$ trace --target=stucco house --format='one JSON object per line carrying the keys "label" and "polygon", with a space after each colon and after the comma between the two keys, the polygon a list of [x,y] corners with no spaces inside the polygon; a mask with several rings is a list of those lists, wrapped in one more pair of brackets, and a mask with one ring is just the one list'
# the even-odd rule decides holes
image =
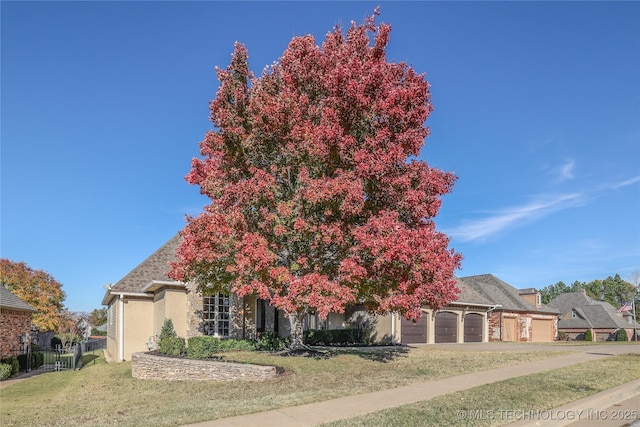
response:
{"label": "stucco house", "polygon": [[620,313],[609,303],[592,299],[584,291],[578,292],[571,292],[560,294],[549,302],[549,306],[559,311],[560,317],[558,324],[559,331],[566,334],[567,338],[573,340],[582,340],[587,329],[591,329],[593,341],[605,341],[614,339],[618,329],[625,329],[630,341],[633,337],[634,326],[637,330],[640,326],[634,322],[631,316],[626,317]]}
{"label": "stucco house", "polygon": [[[239,297],[235,295],[203,295],[191,284],[175,281],[167,276],[170,262],[175,259],[175,254],[181,238],[176,235],[106,291],[102,303],[107,306],[107,350],[113,360],[130,360],[132,353],[146,351],[154,346],[165,319],[171,319],[177,334],[185,338],[200,335],[210,335],[243,339],[254,339],[260,331],[273,331],[282,336],[290,335],[290,324],[284,313],[256,296]],[[378,317],[372,339],[377,342],[412,343],[445,343],[486,342],[492,340],[537,341],[555,340],[556,311],[529,303],[512,287],[491,275],[458,279],[459,297],[445,308],[435,311],[428,307],[422,309],[424,316],[417,322],[408,321],[396,314]],[[304,329],[343,329],[347,320],[360,307],[354,307],[342,314],[331,313],[325,321],[312,314],[306,316]]]}
{"label": "stucco house", "polygon": [[37,310],[1,285],[0,286],[0,358],[11,356],[15,356],[21,353],[24,344],[28,339],[32,326],[32,316]]}
{"label": "stucco house", "polygon": [[[132,353],[146,351],[156,345],[155,341],[160,332],[165,319],[171,319],[177,335],[187,339],[193,336],[206,335],[244,339],[254,339],[259,331],[275,331],[282,336],[289,336],[290,327],[284,314],[256,296],[239,297],[235,295],[218,294],[207,296],[198,291],[194,285],[173,280],[167,274],[181,240],[180,236],[176,235],[116,283],[107,289],[102,304],[107,306],[107,351],[114,361],[130,360]],[[341,324],[344,315],[338,316],[330,315],[325,327],[336,328]],[[306,329],[318,327],[318,318],[309,315],[305,323]]]}

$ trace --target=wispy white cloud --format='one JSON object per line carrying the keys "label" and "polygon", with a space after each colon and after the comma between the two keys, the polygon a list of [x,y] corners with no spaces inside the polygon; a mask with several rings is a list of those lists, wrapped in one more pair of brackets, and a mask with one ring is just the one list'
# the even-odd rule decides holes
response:
{"label": "wispy white cloud", "polygon": [[[640,175],[614,183],[606,183],[585,191],[563,194],[551,194],[537,196],[534,200],[519,206],[508,207],[479,219],[463,220],[460,225],[443,231],[451,237],[464,242],[481,241],[499,233],[518,227],[559,211],[585,205],[612,190],[616,190],[640,182]],[[558,171],[567,179],[573,176],[574,161],[567,161]]]}
{"label": "wispy white cloud", "polygon": [[584,203],[584,195],[580,193],[572,193],[540,197],[536,200],[520,206],[516,206],[505,209],[487,217],[463,222],[459,227],[445,231],[451,236],[462,241],[467,241],[482,240],[498,233],[517,226],[543,217],[557,211],[577,206]]}
{"label": "wispy white cloud", "polygon": [[562,165],[559,170],[560,175],[559,179],[563,181],[565,180],[569,180],[574,178],[574,174],[575,162],[574,160],[569,160]]}
{"label": "wispy white cloud", "polygon": [[623,187],[631,185],[637,182],[640,182],[640,176],[636,176],[636,177],[631,178],[611,185],[611,188],[616,190]]}

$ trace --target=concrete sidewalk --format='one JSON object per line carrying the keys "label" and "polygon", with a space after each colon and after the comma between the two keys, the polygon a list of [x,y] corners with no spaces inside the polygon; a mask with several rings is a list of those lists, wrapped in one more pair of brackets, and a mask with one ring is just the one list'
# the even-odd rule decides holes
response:
{"label": "concrete sidewalk", "polygon": [[[417,383],[411,385],[369,393],[348,396],[314,403],[204,422],[190,425],[190,427],[237,427],[260,426],[264,427],[301,426],[316,426],[328,422],[351,418],[386,409],[427,400],[443,395],[507,379],[560,368],[579,363],[600,359],[617,354],[628,353],[640,353],[640,346],[601,345],[603,346],[591,346],[571,347],[576,353],[559,357],[499,368],[433,381]],[[619,402],[640,395],[640,381],[635,381],[616,388],[617,390],[600,393],[582,403],[585,408],[604,397],[597,395],[612,396]],[[482,346],[469,346],[465,348],[456,346],[457,350],[481,351],[487,349]],[[601,400],[597,409],[602,410],[615,403],[608,400]],[[505,346],[491,346],[491,350],[504,351]],[[528,419],[524,425],[535,425],[535,421]],[[556,346],[546,348],[558,350],[563,348]],[[524,346],[516,346],[521,351]]]}

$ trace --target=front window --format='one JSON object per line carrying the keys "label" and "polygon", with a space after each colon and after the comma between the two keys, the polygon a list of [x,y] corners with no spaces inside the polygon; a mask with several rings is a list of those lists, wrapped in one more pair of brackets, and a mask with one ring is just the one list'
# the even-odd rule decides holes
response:
{"label": "front window", "polygon": [[228,337],[229,335],[230,320],[229,311],[229,296],[222,293],[217,293],[214,295],[208,296],[204,296],[203,319],[204,323],[203,328],[205,335],[210,335],[222,337]]}

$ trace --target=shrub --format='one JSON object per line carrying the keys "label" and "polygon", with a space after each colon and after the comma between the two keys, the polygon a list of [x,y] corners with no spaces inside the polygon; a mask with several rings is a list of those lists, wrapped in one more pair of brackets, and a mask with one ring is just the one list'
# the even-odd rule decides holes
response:
{"label": "shrub", "polygon": [[31,353],[32,359],[32,363],[31,367],[32,369],[36,369],[40,367],[44,364],[44,353],[40,351],[35,351]]}
{"label": "shrub", "polygon": [[259,335],[255,346],[257,350],[262,351],[279,351],[283,350],[288,347],[290,343],[290,337],[285,338],[279,337],[278,334],[272,331],[262,331]]}
{"label": "shrub", "polygon": [[593,341],[592,331],[591,329],[587,329],[585,332],[584,337],[584,341]]}
{"label": "shrub", "polygon": [[367,345],[371,343],[371,336],[375,329],[375,327],[378,321],[378,318],[364,311],[357,311],[349,317],[346,322],[353,331],[353,337],[356,343]]}
{"label": "shrub", "polygon": [[26,371],[28,367],[27,364],[27,354],[21,354],[16,357],[18,361],[19,365],[19,370],[22,371]]}
{"label": "shrub", "polygon": [[59,345],[61,348],[62,344],[62,341],[60,337],[56,335],[52,337],[50,342],[52,350],[53,349],[57,349]]}
{"label": "shrub", "polygon": [[12,372],[12,366],[8,364],[2,363],[0,363],[0,381],[4,380],[10,377]]}
{"label": "shrub", "polygon": [[308,345],[344,345],[357,343],[356,342],[353,329],[336,329],[332,330],[315,330],[305,331],[304,336],[304,342]]}
{"label": "shrub", "polygon": [[626,330],[623,328],[619,328],[621,329],[618,329],[616,334],[615,337],[615,341],[628,341],[628,336]]}
{"label": "shrub", "polygon": [[11,368],[11,374],[9,375],[14,375],[18,373],[20,369],[20,365],[18,359],[15,357],[10,357],[0,360],[0,364],[5,364],[10,366]]}
{"label": "shrub", "polygon": [[221,345],[222,351],[255,351],[255,344],[251,341],[247,340],[225,339],[221,341]]}
{"label": "shrub", "polygon": [[160,341],[159,344],[159,351],[164,354],[171,356],[179,356],[185,354],[186,350],[186,347],[184,339],[176,336],[177,337],[170,337]]}
{"label": "shrub", "polygon": [[179,356],[185,354],[186,350],[184,338],[178,337],[174,329],[172,319],[165,319],[158,341],[158,349],[161,353],[172,356]]}
{"label": "shrub", "polygon": [[107,332],[106,331],[98,330],[97,328],[93,327],[91,330],[91,336],[106,336],[107,334]]}
{"label": "shrub", "polygon": [[193,359],[203,359],[213,357],[217,353],[221,351],[220,339],[212,336],[196,336],[188,339],[187,357]]}
{"label": "shrub", "polygon": [[225,339],[221,339],[211,336],[198,336],[188,338],[187,357],[193,359],[204,359],[213,357],[218,353],[226,351],[253,351],[257,348],[254,343],[247,340]]}

